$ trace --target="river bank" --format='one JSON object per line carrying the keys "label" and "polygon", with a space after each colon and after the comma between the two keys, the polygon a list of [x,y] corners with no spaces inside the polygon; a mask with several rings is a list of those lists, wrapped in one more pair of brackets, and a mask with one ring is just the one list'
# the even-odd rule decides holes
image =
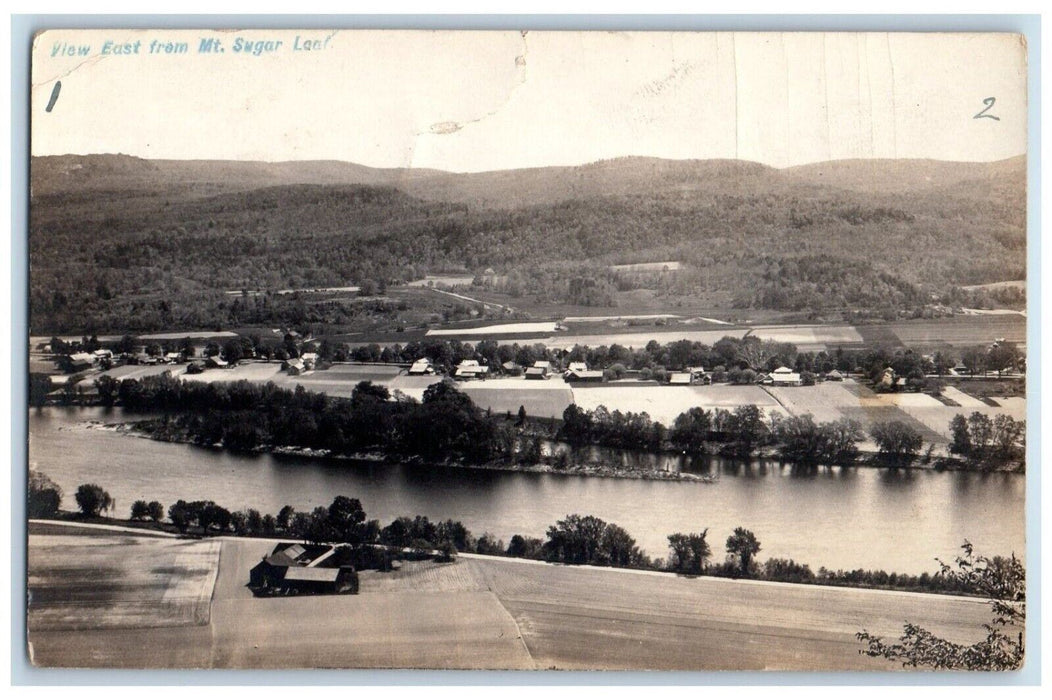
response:
{"label": "river bank", "polygon": [[[408,465],[478,470],[487,471],[544,474],[557,474],[608,478],[711,483],[717,480],[717,476],[682,472],[618,467],[608,464],[595,463],[556,465],[543,462],[513,462],[493,461],[481,463],[473,463],[462,460],[426,461],[418,457],[397,457],[378,452],[359,452],[347,454],[338,454],[326,449],[285,446],[261,445],[243,452],[258,454],[270,454],[328,460],[382,464],[395,460]],[[209,445],[196,442],[188,434],[172,432],[164,433],[151,432],[148,427],[150,420],[130,423],[103,423],[95,421],[89,421],[84,424],[87,429],[112,431],[125,435],[149,440],[217,449],[228,449],[221,442]]]}
{"label": "river bank", "polygon": [[[612,464],[601,461],[572,462],[572,449],[542,457],[542,461],[492,461],[476,463],[460,459],[428,461],[415,456],[391,455],[375,451],[339,454],[327,449],[277,445],[261,445],[241,452],[382,464],[397,461],[409,465],[505,472],[566,475],[588,477],[713,483],[719,476],[670,469],[638,468]],[[790,463],[780,458],[777,446],[763,446],[747,457],[720,454],[719,444],[714,443],[705,445],[706,452],[698,456],[711,456],[772,461],[803,469],[816,469],[833,466],[928,471],[954,471],[984,473],[1025,473],[1023,462],[1012,461],[989,468],[951,456],[919,457],[909,464],[888,464],[878,452],[861,451],[855,461],[844,464],[826,464]],[[206,445],[196,441],[184,430],[159,432],[153,420],[113,423],[90,421],[85,425],[90,429],[107,430],[145,439],[219,449],[230,449],[221,442]],[[674,458],[687,454],[667,451],[650,455]],[[539,434],[524,433],[523,438],[539,438]],[[599,444],[586,447],[604,447]]]}
{"label": "river bank", "polygon": [[[459,520],[476,533],[487,531],[506,542],[516,533],[541,538],[549,525],[570,513],[590,513],[626,528],[650,556],[665,556],[668,533],[711,530],[715,560],[723,561],[723,539],[738,525],[754,531],[764,544],[763,556],[817,562],[836,569],[872,569],[916,573],[930,571],[934,556],[950,561],[965,538],[987,552],[1023,552],[1025,547],[1023,509],[1027,478],[1019,474],[841,467],[806,468],[759,459],[664,457],[625,453],[624,464],[641,467],[663,467],[719,477],[711,483],[629,478],[573,478],[556,473],[423,466],[399,462],[362,462],[198,447],[120,434],[116,425],[160,416],[117,408],[51,408],[29,412],[29,467],[44,472],[62,488],[69,507],[80,483],[100,483],[116,500],[122,516],[135,500],[172,502],[217,499],[231,509],[253,508],[275,514],[286,504],[306,513],[340,493],[359,498],[368,511],[384,522],[409,513]],[[579,461],[599,460],[621,468],[621,458],[609,450],[583,449]],[[85,430],[89,421],[112,428]],[[908,523],[912,537],[901,538],[903,524]]]}

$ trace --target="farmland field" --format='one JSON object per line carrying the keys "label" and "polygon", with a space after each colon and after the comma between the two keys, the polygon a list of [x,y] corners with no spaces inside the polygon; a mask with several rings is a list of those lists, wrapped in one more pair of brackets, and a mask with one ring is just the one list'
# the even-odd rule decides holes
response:
{"label": "farmland field", "polygon": [[701,407],[707,410],[726,408],[731,410],[740,405],[754,404],[769,412],[781,410],[778,403],[759,386],[656,386],[626,381],[591,387],[580,386],[573,389],[573,400],[581,409],[592,410],[603,404],[609,411],[619,410],[623,412],[648,413],[652,420],[663,423],[667,427],[671,427],[676,417],[694,407]]}
{"label": "farmland field", "polygon": [[474,280],[474,276],[470,275],[429,275],[421,280],[416,280],[408,283],[407,286],[412,287],[447,286],[471,286]]}
{"label": "farmland field", "polygon": [[902,346],[902,342],[888,324],[862,324],[854,327],[861,337],[863,343],[874,348],[881,347],[892,349]]}
{"label": "farmland field", "polygon": [[471,328],[464,327],[460,328],[438,329],[428,330],[426,336],[496,336],[510,334],[545,333],[556,333],[556,322],[551,322],[529,322],[491,325]]}
{"label": "farmland field", "polygon": [[563,322],[568,324],[579,323],[640,320],[677,319],[681,317],[673,314],[638,314],[636,315],[612,315],[580,316],[568,316],[563,319]]}
{"label": "farmland field", "polygon": [[127,379],[141,379],[152,376],[159,376],[169,371],[173,376],[180,376],[185,374],[186,365],[176,364],[177,365],[156,364],[158,365],[122,365],[100,372],[98,376],[110,376],[116,379],[122,380]]}
{"label": "farmland field", "polygon": [[281,371],[281,364],[277,362],[269,363],[242,363],[235,367],[227,369],[208,369],[198,374],[184,374],[183,378],[188,381],[209,382],[232,382],[242,380],[253,382],[263,382],[272,381],[278,384],[284,383],[288,378],[286,374]]}
{"label": "farmland field", "polygon": [[548,339],[539,339],[538,342],[543,342],[552,348],[563,349],[570,349],[577,345],[594,347],[617,344],[632,348],[643,348],[649,341],[654,340],[663,344],[685,339],[711,345],[725,336],[743,337],[747,330],[743,328],[732,328],[713,330],[680,330],[676,331],[660,330],[650,330],[643,328],[638,332],[631,332],[561,335]]}
{"label": "farmland field", "polygon": [[[896,670],[896,664],[859,655],[854,633],[863,627],[883,636],[896,634],[906,618],[954,641],[966,644],[979,638],[989,614],[984,601],[957,597],[705,578],[689,578],[660,573],[549,565],[541,562],[462,555],[452,564],[404,563],[401,570],[392,573],[362,572],[360,595],[255,598],[246,587],[249,569],[274,546],[272,541],[224,538],[205,542],[161,541],[168,546],[222,547],[210,560],[220,562],[212,593],[210,614],[187,626],[158,628],[138,625],[125,618],[117,628],[101,622],[126,603],[153,600],[157,594],[139,587],[94,609],[73,597],[70,607],[91,612],[84,627],[59,630],[39,627],[31,616],[29,634],[34,662],[50,666],[256,668],[292,668],[693,669],[845,669]],[[95,556],[93,566],[63,578],[57,598],[90,582],[104,592],[118,585],[122,574]],[[107,555],[113,550],[108,536],[70,536],[59,557],[94,548]],[[29,545],[31,562],[49,547],[44,536],[31,535]],[[124,546],[137,546],[145,538],[117,537]]]}
{"label": "farmland field", "polygon": [[[875,423],[895,420],[904,422],[920,432],[926,442],[935,444],[937,452],[945,452],[951,437],[949,425],[955,415],[977,411],[993,417],[1000,413],[1007,414],[1017,419],[1025,419],[1025,398],[1004,399],[1000,407],[989,406],[960,392],[945,390],[948,397],[953,398],[960,393],[962,407],[948,406],[927,394],[909,393],[877,394],[864,386],[849,380],[842,383],[825,382],[811,387],[771,387],[767,389],[792,415],[811,414],[817,422],[823,422],[847,418],[859,421],[868,437],[859,446],[865,450],[876,450],[876,445],[867,435]],[[966,399],[973,403],[963,405]]]}
{"label": "farmland field", "polygon": [[611,265],[610,269],[621,272],[652,272],[677,271],[682,267],[682,263],[678,261],[666,261],[664,262],[658,262],[636,263]]}
{"label": "farmland field", "polygon": [[811,414],[818,423],[838,420],[844,416],[840,409],[846,406],[858,406],[858,398],[843,386],[842,382],[824,382],[813,386],[805,387],[766,387],[766,391],[772,396],[791,414],[796,416]]}
{"label": "farmland field", "polygon": [[483,382],[469,382],[458,387],[481,408],[491,410],[496,414],[510,412],[515,415],[520,406],[524,407],[528,415],[541,418],[555,417],[560,419],[564,411],[573,401],[574,395],[570,388],[559,377],[544,381],[530,381],[522,379],[500,380],[487,380]]}
{"label": "farmland field", "polygon": [[853,326],[795,325],[784,326],[757,326],[752,329],[752,334],[762,339],[796,344],[800,350],[825,349],[826,346],[841,344],[852,344],[861,342],[863,338]]}
{"label": "farmland field", "polygon": [[312,381],[343,381],[355,383],[362,381],[382,382],[390,380],[402,373],[403,369],[397,366],[383,365],[334,365],[326,369],[313,371],[298,378],[307,385]]}
{"label": "farmland field", "polygon": [[1020,344],[1026,343],[1026,318],[1016,315],[998,315],[996,316],[963,316],[925,321],[910,321],[890,324],[891,329],[903,344],[912,347],[948,345],[954,346],[987,345],[1002,336],[1009,342]]}
{"label": "farmland field", "polygon": [[988,406],[984,402],[976,398],[965,393],[959,389],[953,386],[945,386],[942,391],[943,396],[955,402],[962,408],[982,408]]}
{"label": "farmland field", "polygon": [[208,622],[210,599],[219,561],[219,543],[215,541],[192,541],[101,532],[89,536],[60,534],[32,535],[28,558],[29,626],[36,630],[200,625]]}

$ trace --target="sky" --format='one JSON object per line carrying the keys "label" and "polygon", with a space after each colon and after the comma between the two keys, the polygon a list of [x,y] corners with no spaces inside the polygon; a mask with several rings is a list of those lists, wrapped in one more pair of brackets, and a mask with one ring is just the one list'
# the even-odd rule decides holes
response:
{"label": "sky", "polygon": [[[32,155],[122,153],[147,158],[263,160],[344,160],[375,167],[419,167],[464,172],[583,163],[629,155],[682,159],[737,158],[780,167],[844,158],[921,158],[990,162],[1026,152],[1026,50],[1018,36],[1003,34],[551,32],[514,32],[253,30],[244,32],[63,30],[37,36],[32,59],[31,144]],[[152,43],[186,43],[186,53],[149,52]],[[218,38],[224,51],[199,52],[201,41]]]}

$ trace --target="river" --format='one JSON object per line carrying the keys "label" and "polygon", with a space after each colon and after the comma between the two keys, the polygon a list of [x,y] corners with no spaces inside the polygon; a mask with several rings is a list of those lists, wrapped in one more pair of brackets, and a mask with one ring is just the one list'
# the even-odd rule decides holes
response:
{"label": "river", "polygon": [[507,541],[515,533],[543,537],[548,525],[570,513],[591,514],[623,526],[652,557],[667,557],[667,534],[707,529],[716,562],[724,557],[723,543],[736,526],[751,529],[763,545],[758,558],[785,557],[817,567],[881,569],[914,574],[938,569],[934,557],[951,559],[966,538],[982,553],[1024,556],[1025,475],[835,467],[808,469],[766,461],[713,460],[684,467],[717,475],[715,483],[604,478],[354,462],[264,454],[238,454],[222,450],[161,442],[86,427],[86,421],[116,422],[132,418],[120,409],[84,408],[45,408],[29,412],[29,463],[63,487],[63,508],[75,509],[74,494],[79,483],[96,482],[117,500],[116,514],[125,518],[133,501],[213,500],[232,510],[250,507],[274,514],[285,504],[308,511],[340,494],[359,498],[369,517],[385,523],[402,514],[461,520],[476,536],[487,531]]}

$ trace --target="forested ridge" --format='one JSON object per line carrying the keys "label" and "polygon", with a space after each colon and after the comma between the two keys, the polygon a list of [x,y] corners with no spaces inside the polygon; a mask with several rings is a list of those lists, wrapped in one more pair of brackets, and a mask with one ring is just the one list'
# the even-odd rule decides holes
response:
{"label": "forested ridge", "polygon": [[[540,301],[568,302],[586,277],[605,291],[626,287],[606,266],[626,261],[677,260],[684,268],[661,282],[661,294],[682,295],[718,290],[737,306],[788,310],[910,308],[953,295],[958,286],[1025,277],[1025,164],[1020,158],[993,164],[959,164],[955,178],[940,163],[932,185],[903,191],[875,181],[871,162],[860,176],[841,178],[856,189],[834,187],[813,171],[777,170],[750,163],[627,159],[578,167],[470,174],[376,170],[350,164],[275,164],[180,164],[115,156],[65,156],[32,160],[30,321],[35,332],[74,331],[91,322],[101,331],[147,306],[168,309],[162,324],[223,324],[217,291],[358,285],[366,278],[390,284],[445,270],[518,274],[507,291]],[[612,293],[589,293],[584,304],[616,304]],[[507,192],[506,202],[494,199],[493,192]]]}

